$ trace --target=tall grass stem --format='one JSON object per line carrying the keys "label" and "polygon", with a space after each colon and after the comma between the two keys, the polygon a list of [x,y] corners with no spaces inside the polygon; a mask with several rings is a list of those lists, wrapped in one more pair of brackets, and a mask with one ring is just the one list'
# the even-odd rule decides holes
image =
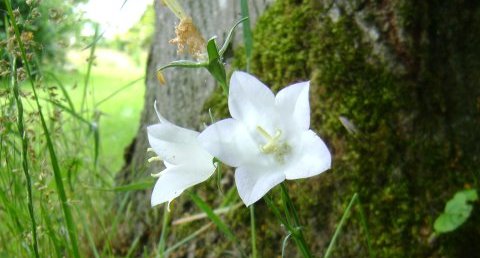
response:
{"label": "tall grass stem", "polygon": [[164,204],[163,220],[162,227],[159,244],[158,245],[158,252],[156,256],[157,258],[164,257],[165,257],[166,239],[168,234],[169,228],[170,217],[169,206],[168,208],[169,203]]}
{"label": "tall grass stem", "polygon": [[358,193],[355,193],[352,197],[346,209],[343,214],[341,219],[336,229],[332,238],[325,254],[324,258],[329,258],[333,251],[334,246],[343,226],[347,219],[354,204],[358,197]]}
{"label": "tall grass stem", "polygon": [[98,24],[95,28],[95,30],[94,39],[90,47],[90,53],[88,59],[87,70],[84,81],[84,86],[82,99],[81,106],[81,113],[82,113],[86,110],[84,110],[86,102],[87,94],[90,78],[92,66],[93,66],[95,58],[95,54],[96,46],[99,31]]}
{"label": "tall grass stem", "polygon": [[32,188],[32,182],[29,169],[28,154],[28,136],[25,131],[24,127],[23,110],[23,106],[21,98],[19,91],[19,87],[17,79],[16,58],[12,56],[11,65],[12,65],[11,70],[11,85],[17,109],[17,127],[22,147],[21,151],[22,163],[22,167],[26,180],[27,186],[27,190],[28,210],[31,222],[32,230],[32,246],[35,256],[35,257],[39,257],[36,222],[33,205]]}
{"label": "tall grass stem", "polygon": [[48,130],[45,118],[43,114],[36,89],[29,62],[26,56],[26,52],[25,47],[21,39],[21,35],[17,24],[13,12],[10,0],[4,0],[6,5],[9,17],[14,30],[16,40],[21,53],[22,60],[30,83],[40,118],[45,137],[52,165],[57,189],[57,193],[61,202],[61,206],[65,217],[68,234],[72,245],[73,257],[77,258],[80,257],[78,247],[77,234],[76,227],[74,223],[72,215],[64,188],[63,182],[59,165],[49,130]]}

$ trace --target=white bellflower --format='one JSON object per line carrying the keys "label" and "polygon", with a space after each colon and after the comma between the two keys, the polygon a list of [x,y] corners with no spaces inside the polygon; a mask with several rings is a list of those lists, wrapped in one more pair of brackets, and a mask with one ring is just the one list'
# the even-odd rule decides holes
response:
{"label": "white bellflower", "polygon": [[314,176],[330,168],[331,164],[331,154],[323,141],[310,128],[309,82],[303,82],[291,85],[283,89],[275,96],[268,87],[254,77],[244,72],[234,72],[230,81],[228,104],[232,118],[219,121],[211,125],[199,135],[199,141],[208,152],[229,166],[236,167],[235,176],[236,185],[240,196],[247,207],[261,198],[272,188],[286,179],[300,179]]}
{"label": "white bellflower", "polygon": [[154,206],[166,202],[170,203],[175,198],[179,196],[185,189],[202,182],[208,179],[214,172],[213,157],[202,148],[197,140],[199,133],[195,131],[180,127],[168,121],[156,110],[160,123],[152,125],[147,128],[149,142],[153,150],[159,156],[152,159],[159,159],[163,161],[166,168],[157,174],[154,174],[158,179],[153,190],[151,198],[151,205]]}

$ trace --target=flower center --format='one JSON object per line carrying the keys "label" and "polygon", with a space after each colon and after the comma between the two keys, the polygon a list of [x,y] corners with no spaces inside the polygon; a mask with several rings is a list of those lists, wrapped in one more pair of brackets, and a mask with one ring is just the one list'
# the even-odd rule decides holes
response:
{"label": "flower center", "polygon": [[291,152],[291,147],[285,142],[281,140],[282,131],[277,129],[274,136],[270,135],[263,127],[257,126],[256,128],[259,133],[266,140],[266,144],[260,145],[260,149],[262,153],[269,155],[273,155],[276,161],[283,164],[285,160],[285,156]]}

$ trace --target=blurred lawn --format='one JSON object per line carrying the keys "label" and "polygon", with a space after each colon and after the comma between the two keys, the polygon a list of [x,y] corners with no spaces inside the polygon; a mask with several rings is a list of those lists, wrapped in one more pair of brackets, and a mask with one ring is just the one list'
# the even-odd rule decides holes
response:
{"label": "blurred lawn", "polygon": [[[91,70],[89,83],[87,90],[86,104],[89,110],[88,119],[91,120],[93,116],[100,114],[99,126],[100,134],[100,147],[99,164],[111,172],[117,172],[123,164],[123,156],[124,150],[136,135],[139,123],[139,117],[143,106],[144,96],[144,86],[145,62],[137,64],[126,54],[113,50],[100,48],[95,51],[95,60]],[[82,100],[90,50],[70,51],[66,57],[73,67],[67,68],[68,72],[63,72],[57,75],[67,88],[77,110],[80,110]],[[112,97],[107,97],[129,84],[132,84]],[[141,60],[146,60],[146,53],[142,55]]]}

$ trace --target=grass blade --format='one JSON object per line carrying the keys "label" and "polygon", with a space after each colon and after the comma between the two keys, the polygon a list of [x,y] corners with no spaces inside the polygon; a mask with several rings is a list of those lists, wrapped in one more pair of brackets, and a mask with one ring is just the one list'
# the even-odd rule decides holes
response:
{"label": "grass blade", "polygon": [[194,203],[203,211],[205,212],[210,219],[225,235],[229,239],[235,242],[239,242],[238,241],[236,237],[230,229],[222,220],[217,214],[215,214],[212,208],[193,192],[189,192],[189,194]]}
{"label": "grass blade", "polygon": [[337,238],[344,224],[350,213],[350,211],[353,205],[358,197],[358,195],[356,192],[351,199],[346,209],[343,214],[338,226],[337,227],[332,238],[325,254],[324,258],[326,258],[330,257],[331,254]]}
{"label": "grass blade", "polygon": [[[253,39],[251,27],[250,19],[246,19],[242,25],[243,29],[243,35],[245,47],[246,55],[246,59],[247,67],[246,66],[247,73],[250,69],[250,61],[252,53],[253,47]],[[249,16],[248,1],[246,0],[241,0],[241,10],[242,18],[250,17]]]}
{"label": "grass blade", "polygon": [[44,73],[53,79],[59,86],[61,90],[63,95],[67,101],[68,104],[73,113],[76,113],[74,105],[67,90],[64,85],[58,78],[56,75],[50,72],[42,72]]}
{"label": "grass blade", "polygon": [[166,250],[164,254],[166,258],[167,255],[175,250],[188,242],[207,230],[208,229],[213,225],[213,223],[209,223],[194,232],[190,235],[186,237],[179,241],[171,247]]}
{"label": "grass blade", "polygon": [[140,234],[138,235],[137,235],[129,248],[128,252],[127,253],[126,257],[132,257],[133,252],[137,249],[140,242],[140,239],[142,235]]}
{"label": "grass blade", "polygon": [[16,40],[20,49],[22,59],[32,90],[40,118],[52,164],[57,191],[58,196],[61,201],[61,206],[65,217],[67,229],[71,242],[73,253],[73,257],[77,258],[80,257],[78,247],[77,234],[71,211],[69,206],[62,179],[59,165],[49,130],[48,130],[44,115],[43,114],[36,89],[34,83],[29,62],[26,56],[25,46],[21,40],[20,32],[14,16],[10,0],[4,0],[6,5],[9,17],[14,30]]}
{"label": "grass blade", "polygon": [[[206,218],[209,216],[207,214],[203,212],[203,213],[196,214],[174,220],[171,225],[178,225],[188,223],[202,219]],[[228,213],[237,209],[241,206],[242,206],[242,202],[239,202],[239,203],[232,205],[215,209],[213,212],[214,214],[219,215]]]}
{"label": "grass blade", "polygon": [[375,258],[376,256],[375,252],[372,247],[371,245],[371,241],[370,237],[367,223],[364,211],[363,210],[360,199],[357,195],[357,205],[360,216],[360,219],[361,223],[366,235],[367,245],[368,250],[370,258]]}
{"label": "grass blade", "polygon": [[52,222],[48,213],[44,205],[40,203],[41,208],[42,216],[44,219],[46,227],[46,231],[51,240],[53,244],[56,256],[57,257],[62,257],[62,255],[61,249],[65,246],[62,246],[62,244],[58,239],[55,234],[55,230],[54,230]]}
{"label": "grass blade", "polygon": [[39,257],[36,223],[33,205],[32,188],[32,182],[29,169],[28,154],[28,137],[25,131],[24,124],[23,116],[24,112],[23,109],[23,105],[19,91],[19,87],[17,79],[16,61],[16,57],[12,57],[11,64],[11,86],[15,101],[17,109],[17,127],[22,147],[21,151],[22,163],[22,167],[26,180],[27,184],[27,188],[28,210],[31,222],[32,230],[32,248],[36,257]]}
{"label": "grass blade", "polygon": [[87,91],[90,79],[91,70],[94,62],[95,56],[96,44],[101,37],[98,36],[98,30],[99,32],[98,25],[95,28],[94,40],[93,41],[90,48],[90,54],[88,59],[87,72],[85,76],[83,93],[81,105],[81,113],[83,113],[85,107]]}
{"label": "grass blade", "polygon": [[282,250],[281,257],[283,258],[285,257],[285,253],[286,247],[288,243],[288,241],[292,235],[292,233],[289,233],[284,239],[282,243]]}
{"label": "grass blade", "polygon": [[170,217],[169,207],[167,206],[170,204],[166,203],[164,207],[163,220],[161,234],[160,239],[158,245],[158,252],[156,256],[156,257],[160,258],[161,257],[165,257],[166,238],[168,234]]}
{"label": "grass blade", "polygon": [[134,85],[139,81],[145,79],[144,75],[143,77],[141,77],[132,81],[125,85],[121,87],[106,97],[99,101],[95,103],[95,107],[97,107],[103,103],[104,102],[108,100],[118,94],[130,87]]}

